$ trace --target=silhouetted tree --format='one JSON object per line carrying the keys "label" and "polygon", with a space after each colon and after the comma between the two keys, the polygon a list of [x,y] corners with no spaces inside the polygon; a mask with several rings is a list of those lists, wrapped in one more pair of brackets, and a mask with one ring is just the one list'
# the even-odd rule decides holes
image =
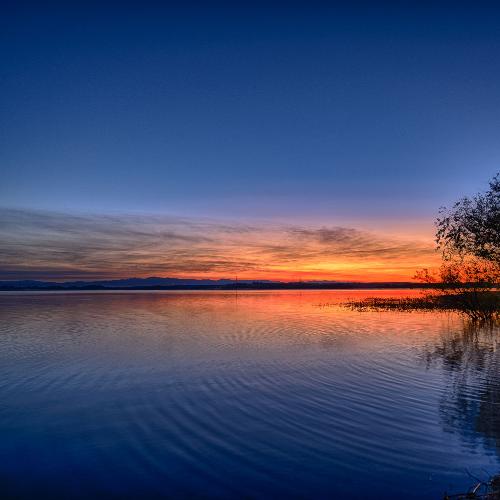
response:
{"label": "silhouetted tree", "polygon": [[465,197],[455,203],[451,209],[442,208],[436,223],[437,228],[436,239],[438,247],[442,249],[444,258],[448,260],[457,257],[473,257],[500,264],[500,180],[498,172],[489,183],[489,189],[484,193],[480,193],[471,198]]}
{"label": "silhouetted tree", "polygon": [[417,272],[415,278],[434,287],[448,297],[448,301],[474,319],[498,317],[500,306],[500,294],[491,290],[500,283],[500,180],[498,172],[489,183],[489,189],[484,193],[480,193],[471,198],[465,197],[455,203],[451,209],[442,208],[436,222],[436,241],[443,257],[443,262],[438,272],[431,272],[427,269]]}

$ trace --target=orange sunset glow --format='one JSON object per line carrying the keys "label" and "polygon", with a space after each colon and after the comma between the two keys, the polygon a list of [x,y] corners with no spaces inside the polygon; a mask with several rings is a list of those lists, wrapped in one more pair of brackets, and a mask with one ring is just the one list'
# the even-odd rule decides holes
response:
{"label": "orange sunset glow", "polygon": [[426,267],[437,267],[439,260],[432,237],[424,232],[408,234],[361,230],[350,227],[301,225],[255,222],[248,223],[216,220],[131,215],[125,216],[71,215],[54,212],[37,213],[32,211],[12,210],[5,212],[2,239],[10,249],[3,266],[3,273],[13,272],[29,275],[37,271],[47,278],[63,280],[159,276],[205,278],[215,279],[228,278],[289,281],[312,280],[368,281],[410,281],[417,270]]}

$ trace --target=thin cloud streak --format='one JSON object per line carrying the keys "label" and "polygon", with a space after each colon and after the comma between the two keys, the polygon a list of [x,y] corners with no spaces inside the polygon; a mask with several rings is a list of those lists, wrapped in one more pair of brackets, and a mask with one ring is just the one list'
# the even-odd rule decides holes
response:
{"label": "thin cloud streak", "polygon": [[0,279],[103,279],[135,276],[232,277],[236,274],[246,278],[265,279],[352,279],[372,281],[384,279],[409,279],[419,267],[430,266],[437,261],[432,241],[409,241],[344,227],[307,227],[278,224],[253,224],[163,216],[129,215],[69,214],[31,210],[1,209],[0,214]]}

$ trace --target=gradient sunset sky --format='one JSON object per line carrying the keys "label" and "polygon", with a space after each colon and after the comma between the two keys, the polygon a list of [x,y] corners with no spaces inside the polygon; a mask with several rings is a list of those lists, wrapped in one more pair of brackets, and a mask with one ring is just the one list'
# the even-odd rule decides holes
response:
{"label": "gradient sunset sky", "polygon": [[240,2],[160,3],[146,2],[3,3],[0,30],[2,116],[0,142],[0,279],[89,279],[138,276],[292,279],[408,280],[417,269],[439,263],[433,240],[433,221],[440,207],[484,188],[500,164],[500,8],[491,3],[431,2],[329,2]]}

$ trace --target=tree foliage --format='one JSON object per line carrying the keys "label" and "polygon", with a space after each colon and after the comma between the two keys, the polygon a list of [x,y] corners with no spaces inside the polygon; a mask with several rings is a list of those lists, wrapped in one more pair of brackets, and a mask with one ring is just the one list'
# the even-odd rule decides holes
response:
{"label": "tree foliage", "polygon": [[442,251],[443,261],[439,270],[432,271],[424,269],[416,273],[415,278],[440,293],[432,298],[457,308],[475,320],[498,319],[500,311],[500,293],[497,289],[500,283],[500,180],[498,172],[490,182],[488,190],[471,198],[465,197],[456,202],[451,209],[442,208],[436,222],[437,229],[436,236],[437,247]]}
{"label": "tree foliage", "polygon": [[436,223],[437,228],[436,239],[438,246],[442,251],[446,261],[458,257],[470,257],[483,259],[500,265],[500,180],[498,172],[490,182],[488,190],[471,198],[465,197],[456,202],[451,209],[442,208]]}

